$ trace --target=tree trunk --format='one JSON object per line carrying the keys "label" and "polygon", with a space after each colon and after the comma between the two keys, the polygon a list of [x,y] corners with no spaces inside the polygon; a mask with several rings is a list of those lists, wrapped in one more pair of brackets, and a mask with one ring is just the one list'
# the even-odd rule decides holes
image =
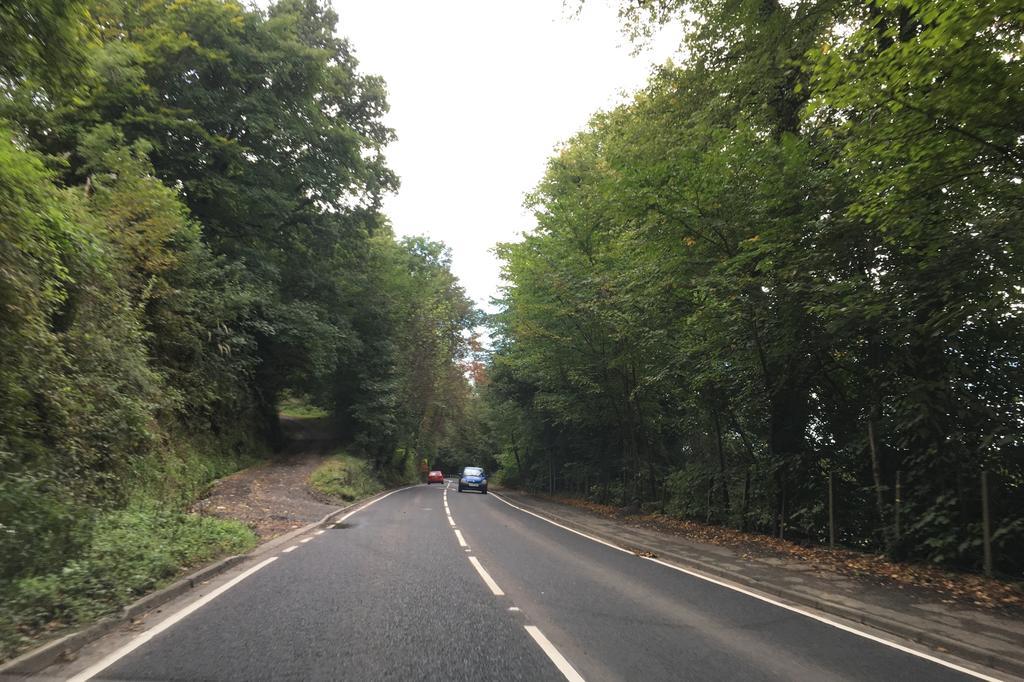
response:
{"label": "tree trunk", "polygon": [[877,510],[882,528],[884,545],[887,553],[891,553],[892,549],[891,534],[886,521],[886,517],[880,463],[878,455],[874,426],[874,418],[869,416],[867,425],[868,429],[868,439],[875,493]]}
{"label": "tree trunk", "polygon": [[714,424],[716,436],[716,442],[721,490],[721,496],[724,514],[724,518],[728,518],[730,511],[730,503],[724,451],[722,433],[719,413],[716,409],[714,412]]}

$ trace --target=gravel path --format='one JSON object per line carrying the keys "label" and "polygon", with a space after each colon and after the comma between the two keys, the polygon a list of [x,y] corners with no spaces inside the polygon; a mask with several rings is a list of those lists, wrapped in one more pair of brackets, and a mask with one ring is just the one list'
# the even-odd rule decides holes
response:
{"label": "gravel path", "polygon": [[337,443],[321,420],[281,418],[289,441],[285,450],[268,463],[240,471],[216,482],[207,496],[193,505],[193,510],[211,516],[240,520],[250,526],[263,541],[318,520],[341,506],[317,496],[308,486],[308,476],[335,450]]}

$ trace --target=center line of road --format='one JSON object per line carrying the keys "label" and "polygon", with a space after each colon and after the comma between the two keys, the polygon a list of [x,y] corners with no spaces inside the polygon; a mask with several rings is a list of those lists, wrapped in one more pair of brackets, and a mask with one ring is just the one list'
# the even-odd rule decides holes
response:
{"label": "center line of road", "polygon": [[294,545],[282,550],[282,553],[289,553],[294,550],[298,548],[298,545]]}
{"label": "center line of road", "polygon": [[584,679],[536,626],[526,625],[525,629],[564,676],[569,682],[585,682]]}
{"label": "center line of road", "polygon": [[310,537],[308,537],[301,540],[300,539],[300,543],[305,543],[310,541],[314,538]]}
{"label": "center line of road", "polygon": [[473,556],[469,556],[468,558],[483,580],[495,596],[503,596],[505,594],[483,567],[477,558]]}
{"label": "center line of road", "polygon": [[70,679],[69,682],[85,682],[104,670],[117,661],[133,651],[236,585],[279,558],[275,556],[267,559],[246,571],[160,623],[153,628],[143,633],[90,667]]}
{"label": "center line of road", "polygon": [[455,534],[461,547],[466,547],[468,546],[461,533],[460,530],[456,529]]}

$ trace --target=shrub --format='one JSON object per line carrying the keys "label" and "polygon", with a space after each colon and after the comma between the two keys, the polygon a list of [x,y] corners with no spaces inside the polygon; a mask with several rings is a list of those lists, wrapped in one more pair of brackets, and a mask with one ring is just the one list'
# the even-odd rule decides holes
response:
{"label": "shrub", "polygon": [[384,485],[374,476],[367,461],[343,453],[339,453],[331,457],[310,475],[310,484],[317,491],[328,496],[350,502],[371,495],[384,489]]}

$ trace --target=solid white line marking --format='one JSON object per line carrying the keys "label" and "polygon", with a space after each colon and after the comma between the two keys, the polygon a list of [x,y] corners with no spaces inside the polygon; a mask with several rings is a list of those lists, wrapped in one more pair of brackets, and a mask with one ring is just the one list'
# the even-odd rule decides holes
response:
{"label": "solid white line marking", "polygon": [[503,596],[505,594],[483,567],[477,558],[473,556],[468,557],[468,558],[482,578],[485,583],[490,589],[495,596]]}
{"label": "solid white line marking", "polygon": [[69,680],[69,682],[85,682],[104,670],[120,659],[127,655],[225,592],[277,559],[276,556],[267,559],[244,572],[190,605],[166,619],[151,629],[141,634],[137,637]]}
{"label": "solid white line marking", "polygon": [[292,546],[287,548],[281,551],[284,553],[289,553],[294,550],[298,548],[299,545],[294,545]]}
{"label": "solid white line marking", "polygon": [[994,678],[933,656],[834,621],[825,617],[753,592],[736,585],[724,582],[651,557],[640,557],[647,560],[742,593],[778,607],[788,610],[862,637],[885,645],[983,680],[994,682],[1001,682],[998,678]]}
{"label": "solid white line marking", "polygon": [[[741,593],[773,605],[799,614],[837,628],[943,666],[989,682],[1001,682],[1001,680],[961,666],[951,662],[854,628],[821,616],[746,589],[740,586],[727,582],[651,557],[639,557],[700,579]],[[629,554],[634,554],[633,552],[598,538],[565,526],[550,519],[512,504],[497,494],[491,494],[497,499],[509,506],[558,527],[598,543]]]}
{"label": "solid white line marking", "polygon": [[536,626],[528,625],[524,626],[526,630],[556,666],[566,679],[572,682],[584,682],[584,678],[580,675]]}
{"label": "solid white line marking", "polygon": [[601,539],[574,529],[561,524],[543,516],[527,510],[511,503],[506,500],[501,496],[492,492],[492,496],[507,505],[524,513],[528,514],[565,530],[624,553],[633,555],[633,552]]}
{"label": "solid white line marking", "polygon": [[457,528],[454,532],[456,536],[461,547],[466,547],[468,546],[461,533]]}
{"label": "solid white line marking", "polygon": [[305,543],[310,541],[314,538],[310,537],[308,537],[298,541],[301,543]]}
{"label": "solid white line marking", "polygon": [[356,513],[365,509],[390,496],[396,493],[411,489],[415,486],[408,486],[406,487],[397,489],[387,493],[351,511],[336,519],[334,523],[341,523]]}

